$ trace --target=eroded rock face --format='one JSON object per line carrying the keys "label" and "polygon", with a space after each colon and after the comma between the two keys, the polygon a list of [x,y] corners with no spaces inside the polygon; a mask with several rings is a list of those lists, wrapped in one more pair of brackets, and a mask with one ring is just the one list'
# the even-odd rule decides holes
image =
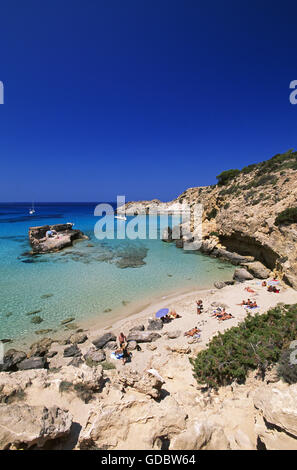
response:
{"label": "eroded rock face", "polygon": [[[292,436],[296,439],[296,449],[297,447],[297,384],[289,386],[269,386],[269,393],[266,387],[260,388],[254,397],[254,405],[261,413],[266,422],[276,429],[286,433]],[[265,436],[262,435],[262,438],[265,442]]]}
{"label": "eroded rock face", "polygon": [[124,388],[129,387],[133,388],[139,392],[149,396],[156,399],[160,398],[162,385],[165,383],[164,379],[160,376],[156,370],[152,369],[146,371],[142,376],[135,372],[125,373],[119,377],[119,381],[123,386]]}
{"label": "eroded rock face", "polygon": [[56,407],[47,408],[40,406],[34,406],[13,404],[11,405],[0,405],[0,450],[19,449],[28,449],[34,447],[42,448],[47,441],[63,437],[69,434],[72,423],[72,418],[69,412]]}

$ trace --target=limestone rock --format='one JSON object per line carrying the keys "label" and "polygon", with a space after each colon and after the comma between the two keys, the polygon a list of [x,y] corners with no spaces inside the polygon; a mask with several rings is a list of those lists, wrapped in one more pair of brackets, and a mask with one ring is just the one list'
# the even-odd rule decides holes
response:
{"label": "limestone rock", "polygon": [[270,274],[270,270],[265,267],[261,262],[257,261],[250,263],[243,264],[251,274],[255,277],[259,279],[266,279],[268,278]]}
{"label": "limestone rock", "polygon": [[297,384],[289,386],[280,386],[272,385],[269,387],[264,387],[257,392],[254,397],[254,405],[261,413],[267,422],[273,426],[293,436],[297,439]]}
{"label": "limestone rock", "polygon": [[233,279],[237,281],[241,282],[249,280],[252,280],[253,278],[252,274],[247,271],[246,269],[242,268],[236,268],[234,272]]}
{"label": "limestone rock", "polygon": [[85,342],[88,338],[88,337],[85,333],[81,332],[82,333],[76,333],[70,336],[69,341],[74,344],[81,344]]}
{"label": "limestone rock", "polygon": [[42,406],[35,406],[13,404],[11,405],[0,405],[0,450],[19,449],[28,449],[33,447],[42,448],[47,441],[57,439],[68,435],[72,424],[72,418],[69,412],[56,407],[47,408]]}
{"label": "limestone rock", "polygon": [[155,332],[145,331],[143,332],[133,332],[129,333],[127,340],[130,341],[135,341],[138,343],[142,343],[155,341],[161,337],[158,333]]}
{"label": "limestone rock", "polygon": [[50,338],[44,338],[39,341],[34,343],[30,346],[30,350],[28,356],[29,357],[35,356],[39,357],[43,357],[47,354],[50,347],[53,342],[54,341]]}
{"label": "limestone rock", "polygon": [[161,330],[163,327],[163,323],[161,319],[154,318],[156,319],[149,319],[148,322],[149,323],[147,329],[148,330]]}
{"label": "limestone rock", "polygon": [[216,281],[215,283],[214,281],[214,285],[217,289],[221,289],[225,287],[226,287],[226,283],[222,281]]}
{"label": "limestone rock", "polygon": [[113,333],[109,332],[100,336],[94,340],[92,342],[97,349],[103,348],[108,342],[112,341],[116,341],[116,337]]}
{"label": "limestone rock", "polygon": [[135,326],[130,329],[129,332],[142,331],[146,330],[145,329],[145,326],[142,324]]}
{"label": "limestone rock", "polygon": [[183,333],[179,330],[175,330],[173,331],[169,331],[164,334],[166,335],[168,339],[175,339],[179,337]]}
{"label": "limestone rock", "polygon": [[[64,224],[48,225],[42,226],[29,228],[29,240],[32,247],[33,253],[45,253],[59,251],[64,248],[72,245],[74,240],[89,239],[81,231],[73,228],[73,224],[69,223]],[[51,238],[46,237],[46,232],[50,230],[57,232],[56,236],[50,237]]]}
{"label": "limestone rock", "polygon": [[158,373],[155,369],[150,369],[141,376],[139,373],[135,372],[126,373],[120,376],[119,379],[120,383],[125,387],[131,387],[139,392],[149,396],[156,399],[160,397],[162,385],[164,384],[164,380]]}
{"label": "limestone rock", "polygon": [[0,372],[15,371],[17,370],[17,365],[27,357],[26,353],[22,351],[18,351],[14,349],[10,349],[4,354],[3,363],[4,364],[0,364]]}
{"label": "limestone rock", "polygon": [[127,346],[127,350],[130,351],[132,351],[136,349],[137,347],[137,342],[135,341],[129,341]]}
{"label": "limestone rock", "polygon": [[64,354],[63,352],[64,357],[77,357],[81,355],[81,351],[80,350],[76,344],[74,344],[64,349]]}
{"label": "limestone rock", "polygon": [[85,364],[83,364],[78,368],[70,365],[62,367],[59,373],[55,374],[55,379],[61,382],[64,381],[72,383],[74,385],[82,385],[84,388],[94,392],[100,392],[104,384],[103,371],[102,366],[98,365],[97,367],[89,367]]}
{"label": "limestone rock", "polygon": [[106,358],[105,352],[104,351],[100,349],[100,350],[89,349],[89,351],[84,355],[84,359],[87,360],[89,360],[96,363],[103,362]]}
{"label": "limestone rock", "polygon": [[47,365],[44,357],[31,357],[27,359],[25,359],[19,363],[18,364],[17,366],[19,370],[37,369],[41,369],[46,367],[46,365]]}

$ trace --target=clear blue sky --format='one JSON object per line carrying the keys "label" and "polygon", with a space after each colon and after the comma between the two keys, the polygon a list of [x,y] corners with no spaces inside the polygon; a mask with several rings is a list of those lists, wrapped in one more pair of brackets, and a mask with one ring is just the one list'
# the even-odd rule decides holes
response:
{"label": "clear blue sky", "polygon": [[211,2],[195,0],[9,0],[1,2],[0,53],[0,80],[4,82],[5,104],[0,106],[0,201],[114,201],[117,194],[125,194],[128,200],[158,197],[168,201],[189,187],[216,183],[215,176],[224,169],[235,168],[265,159],[290,148],[297,148],[297,107],[289,103],[289,83],[297,77],[297,1],[250,0],[246,1],[215,0]]}

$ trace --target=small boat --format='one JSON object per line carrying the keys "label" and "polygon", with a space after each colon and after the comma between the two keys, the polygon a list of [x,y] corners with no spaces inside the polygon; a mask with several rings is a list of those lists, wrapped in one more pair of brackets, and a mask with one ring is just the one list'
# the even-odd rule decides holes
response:
{"label": "small boat", "polygon": [[29,214],[31,215],[35,214],[36,210],[35,212],[34,203],[33,201],[32,206],[29,210]]}
{"label": "small boat", "polygon": [[121,220],[127,220],[127,217],[123,215],[116,215],[115,218]]}

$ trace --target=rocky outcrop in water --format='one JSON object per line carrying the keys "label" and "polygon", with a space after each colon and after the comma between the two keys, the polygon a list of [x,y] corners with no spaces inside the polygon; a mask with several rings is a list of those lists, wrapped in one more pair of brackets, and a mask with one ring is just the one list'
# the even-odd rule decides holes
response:
{"label": "rocky outcrop in water", "polygon": [[[48,225],[36,227],[30,227],[29,232],[29,239],[32,249],[32,253],[41,253],[56,252],[61,250],[66,247],[72,246],[72,245],[75,240],[79,240],[88,239],[88,237],[82,233],[79,229],[73,229],[73,224],[69,223],[64,224]],[[49,237],[47,234],[49,231],[53,231],[53,235]]]}

